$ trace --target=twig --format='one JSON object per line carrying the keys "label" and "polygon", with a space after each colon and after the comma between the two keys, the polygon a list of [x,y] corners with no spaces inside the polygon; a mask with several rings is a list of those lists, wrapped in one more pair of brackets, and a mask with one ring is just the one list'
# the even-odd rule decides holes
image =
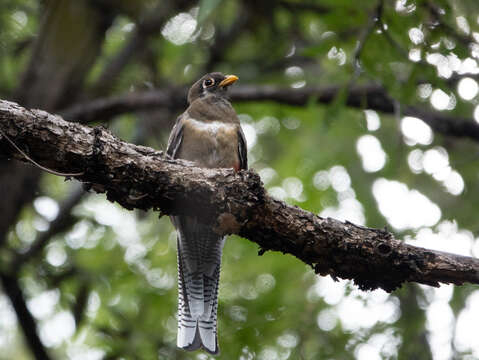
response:
{"label": "twig", "polygon": [[251,16],[250,11],[251,11],[244,3],[240,12],[229,29],[221,31],[215,36],[213,45],[209,48],[209,59],[205,67],[206,71],[212,71],[217,64],[222,61],[227,50],[233,46],[236,40],[240,37],[244,30],[250,23]]}
{"label": "twig", "polygon": [[291,11],[300,11],[313,12],[319,14],[326,14],[331,12],[331,8],[317,4],[318,3],[308,2],[292,2],[284,0],[280,0],[282,1],[278,1],[278,4]]}
{"label": "twig", "polygon": [[112,87],[122,70],[136,57],[143,54],[148,45],[149,38],[160,32],[166,22],[176,11],[180,11],[188,7],[193,5],[193,1],[189,0],[183,0],[174,2],[161,2],[155,9],[151,10],[145,15],[145,19],[138,21],[135,28],[131,33],[124,45],[107,64],[103,69],[101,73],[93,85],[90,92],[93,94],[100,95],[107,93]]}
{"label": "twig", "polygon": [[27,307],[24,295],[16,278],[6,274],[0,273],[0,279],[4,292],[8,297],[13,307],[18,320],[18,322],[22,329],[26,340],[36,360],[50,360],[51,358],[41,341],[37,329],[36,322]]}
{"label": "twig", "polygon": [[0,135],[4,137],[23,157],[31,163],[36,166],[40,169],[44,171],[54,175],[68,177],[79,176],[84,174],[84,172],[70,173],[66,173],[58,172],[54,170],[48,168],[41,165],[35,161],[18,147],[5,133],[0,130]]}
{"label": "twig", "polygon": [[[387,27],[384,23],[382,17],[378,17],[378,24],[381,30],[382,34],[392,47],[404,58],[408,60],[409,60],[409,55],[408,51],[403,48],[392,36],[389,31]],[[424,64],[428,65],[427,63]]]}
{"label": "twig", "polygon": [[77,186],[61,205],[59,211],[59,215],[49,224],[49,228],[47,231],[39,233],[28,249],[22,253],[17,253],[11,263],[10,268],[10,273],[17,273],[21,265],[35,257],[48,244],[50,239],[57,234],[69,228],[75,222],[75,218],[71,213],[72,209],[82,200],[86,193],[81,186]]}
{"label": "twig", "polygon": [[455,28],[443,21],[441,11],[439,7],[435,4],[430,1],[423,2],[424,7],[429,10],[430,14],[434,20],[439,26],[439,27],[443,29],[445,33],[449,35],[458,41],[463,45],[467,47],[472,43],[476,42],[472,36],[463,35],[458,33]]}
{"label": "twig", "polygon": [[383,7],[384,5],[383,0],[379,0],[378,3],[370,15],[366,26],[361,33],[358,39],[356,47],[354,53],[353,57],[354,77],[352,78],[357,78],[360,74],[361,70],[360,59],[362,51],[367,40],[370,35],[377,25],[381,23],[381,18],[383,11]]}
{"label": "twig", "polygon": [[76,326],[77,332],[80,327],[85,315],[85,311],[88,304],[88,297],[90,293],[90,287],[87,281],[83,281],[80,285],[75,297],[75,302],[72,311]]}

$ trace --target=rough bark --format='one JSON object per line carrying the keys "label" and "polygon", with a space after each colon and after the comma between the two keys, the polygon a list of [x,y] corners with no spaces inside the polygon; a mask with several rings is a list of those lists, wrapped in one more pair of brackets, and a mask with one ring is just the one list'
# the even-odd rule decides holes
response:
{"label": "rough bark", "polygon": [[[273,86],[236,86],[230,90],[230,97],[235,103],[257,101],[271,101],[294,106],[304,106],[313,101],[323,104],[331,104],[342,91],[346,91],[345,102],[348,107],[370,109],[389,114],[395,114],[395,106],[394,101],[383,87],[379,85],[370,84],[368,85],[355,85],[346,89],[340,86],[300,88],[302,89],[280,88]],[[170,88],[172,89],[159,89],[94,100],[90,102],[75,105],[61,112],[66,119],[86,123],[96,121],[107,121],[112,117],[123,113],[148,109],[167,108],[177,111],[185,107],[186,103],[183,96],[187,89]],[[436,132],[447,136],[464,137],[479,142],[479,125],[472,119],[449,115],[444,113],[414,106],[406,106],[401,110],[404,115],[417,117],[422,119]]]}
{"label": "rough bark", "polygon": [[[38,106],[49,110],[68,105],[74,99],[80,88],[83,79],[99,53],[106,29],[112,20],[112,15],[106,12],[104,8],[97,8],[84,1],[76,2],[72,5],[69,1],[59,0],[51,0],[46,2],[39,36],[35,43],[30,63],[22,77],[21,83],[14,96],[19,101],[29,106]],[[3,192],[4,199],[0,204],[0,247],[6,240],[6,233],[15,220],[22,207],[32,200],[36,191],[40,173],[37,169],[26,168],[23,164],[0,161],[0,188]],[[49,84],[47,89],[44,84]]]}
{"label": "rough bark", "polygon": [[[290,206],[267,195],[257,174],[253,171],[242,171],[238,173],[228,169],[204,169],[195,167],[192,163],[169,159],[160,151],[123,142],[101,127],[93,128],[69,122],[40,110],[27,110],[12,102],[0,101],[0,130],[39,163],[57,171],[82,173],[75,177],[97,193],[106,193],[107,198],[129,209],[158,210],[165,214],[196,215],[204,222],[213,224],[220,234],[238,234],[259,244],[262,252],[272,250],[291,254],[313,267],[316,273],[353,280],[362,289],[381,288],[390,292],[408,280],[437,287],[438,282],[460,284],[466,282],[479,283],[479,260],[472,258],[435,251],[404,244],[387,231],[363,227],[329,218],[325,219],[297,207]],[[0,142],[0,155],[25,159],[3,138]]]}
{"label": "rough bark", "polygon": [[[22,78],[21,83],[14,96],[19,101],[29,106],[37,106],[49,110],[68,105],[75,97],[80,88],[83,79],[99,53],[106,29],[112,19],[112,15],[105,12],[105,8],[97,8],[84,1],[80,1],[73,4],[64,0],[49,0],[45,5],[40,33],[35,43],[31,60]],[[32,200],[36,191],[40,173],[37,169],[26,167],[20,163],[5,162],[0,159],[0,188],[3,193],[3,200],[0,204],[0,247],[5,243],[7,231],[12,225],[23,206]]]}

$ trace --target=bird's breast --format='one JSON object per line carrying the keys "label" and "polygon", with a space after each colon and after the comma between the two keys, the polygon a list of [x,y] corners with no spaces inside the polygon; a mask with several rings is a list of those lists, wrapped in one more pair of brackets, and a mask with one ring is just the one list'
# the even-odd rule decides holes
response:
{"label": "bird's breast", "polygon": [[228,135],[232,135],[229,133],[235,132],[236,128],[236,125],[231,123],[224,123],[220,121],[211,121],[207,122],[199,121],[191,118],[187,120],[189,126],[195,131],[202,133],[208,133],[205,135],[215,137],[219,135],[221,136]]}
{"label": "bird's breast", "polygon": [[180,150],[178,157],[195,162],[200,166],[212,168],[216,167],[235,168],[239,165],[238,146],[238,124],[232,123],[226,123],[219,121],[200,121],[189,117],[184,123],[183,144]]}

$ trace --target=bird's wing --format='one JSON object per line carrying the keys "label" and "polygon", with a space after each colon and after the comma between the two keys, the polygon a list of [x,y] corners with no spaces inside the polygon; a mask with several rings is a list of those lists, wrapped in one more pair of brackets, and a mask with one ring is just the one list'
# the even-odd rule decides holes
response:
{"label": "bird's wing", "polygon": [[183,140],[183,124],[184,114],[183,114],[178,117],[174,126],[170,134],[168,141],[167,150],[166,149],[167,154],[173,158],[176,158],[177,155]]}
{"label": "bird's wing", "polygon": [[244,169],[245,171],[248,167],[247,152],[247,145],[246,141],[245,136],[241,128],[242,127],[239,127],[238,132],[238,151],[240,162],[240,169]]}

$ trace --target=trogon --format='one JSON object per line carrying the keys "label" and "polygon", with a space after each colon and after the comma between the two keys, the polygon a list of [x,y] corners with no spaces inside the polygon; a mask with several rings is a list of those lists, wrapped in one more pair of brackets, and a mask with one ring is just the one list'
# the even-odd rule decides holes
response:
{"label": "trogon", "polygon": [[[211,225],[205,225],[192,216],[172,216],[171,220],[177,231],[178,275],[178,323],[177,346],[188,351],[202,348],[213,355],[219,352],[217,336],[217,301],[221,259],[225,237],[215,233]],[[242,131],[238,117],[227,97],[227,87],[239,80],[237,76],[214,72],[205,75],[192,85],[188,93],[188,107],[184,113],[179,116],[171,132],[168,142],[167,153],[170,157],[192,161],[199,167],[212,168],[232,168],[236,170],[247,169],[247,149],[245,137]]]}

